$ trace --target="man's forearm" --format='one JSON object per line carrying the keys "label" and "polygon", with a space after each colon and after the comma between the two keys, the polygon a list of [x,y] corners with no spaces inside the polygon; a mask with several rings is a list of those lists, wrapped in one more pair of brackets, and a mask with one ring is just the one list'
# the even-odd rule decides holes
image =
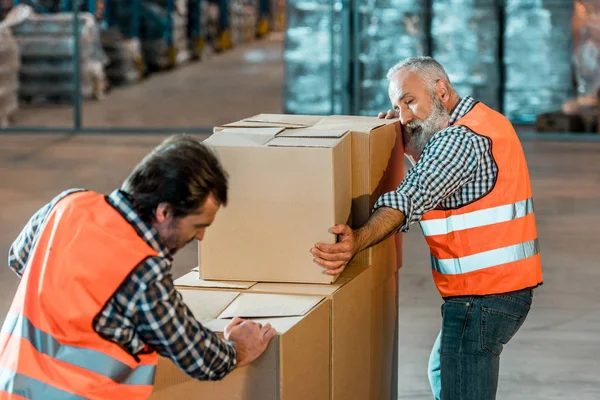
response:
{"label": "man's forearm", "polygon": [[362,227],[355,231],[358,248],[357,253],[363,250],[379,243],[395,233],[403,224],[405,220],[404,214],[400,211],[393,208],[385,207],[379,207],[376,211]]}

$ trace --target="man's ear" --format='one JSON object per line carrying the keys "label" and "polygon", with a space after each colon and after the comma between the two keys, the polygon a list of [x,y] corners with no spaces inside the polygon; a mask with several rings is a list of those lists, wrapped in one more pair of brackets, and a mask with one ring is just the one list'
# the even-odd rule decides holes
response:
{"label": "man's ear", "polygon": [[156,208],[154,217],[157,223],[162,223],[171,218],[172,218],[173,214],[173,210],[172,206],[168,203],[164,202],[158,204]]}
{"label": "man's ear", "polygon": [[436,84],[436,93],[439,100],[444,104],[445,104],[449,101],[451,96],[450,95],[451,93],[449,89],[448,85],[445,81],[440,79]]}

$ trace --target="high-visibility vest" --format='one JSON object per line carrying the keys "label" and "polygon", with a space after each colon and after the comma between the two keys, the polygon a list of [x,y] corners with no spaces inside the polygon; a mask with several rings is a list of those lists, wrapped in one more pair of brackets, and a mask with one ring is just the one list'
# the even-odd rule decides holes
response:
{"label": "high-visibility vest", "polygon": [[69,194],[54,206],[42,228],[33,250],[0,334],[0,399],[39,399],[43,400],[100,399],[130,400],[148,398],[151,394],[157,361],[157,353],[150,350],[134,357],[114,342],[103,338],[94,330],[94,322],[107,303],[136,266],[147,258],[157,254],[115,208],[108,204],[103,195],[89,191]]}
{"label": "high-visibility vest", "polygon": [[442,297],[497,294],[510,292],[537,286],[542,283],[542,272],[529,174],[523,150],[514,128],[506,118],[481,103],[477,103],[473,109],[455,123],[491,140],[491,151],[498,170],[496,181],[490,192],[472,203],[450,210],[435,209],[424,214],[421,220],[421,226],[427,242],[430,246],[433,278]]}

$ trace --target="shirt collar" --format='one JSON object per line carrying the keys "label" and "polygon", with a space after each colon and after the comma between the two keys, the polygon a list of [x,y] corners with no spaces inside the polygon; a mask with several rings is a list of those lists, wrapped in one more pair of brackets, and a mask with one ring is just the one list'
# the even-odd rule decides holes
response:
{"label": "shirt collar", "polygon": [[476,102],[470,95],[466,95],[465,97],[460,100],[453,110],[450,116],[450,125],[454,125],[458,120],[466,115],[474,106]]}
{"label": "shirt collar", "polygon": [[148,245],[158,252],[158,256],[172,260],[172,256],[167,247],[163,245],[157,231],[152,226],[152,225],[143,221],[138,212],[134,209],[125,192],[117,189],[112,192],[107,198],[107,200],[116,210],[120,212],[125,219],[131,224]]}

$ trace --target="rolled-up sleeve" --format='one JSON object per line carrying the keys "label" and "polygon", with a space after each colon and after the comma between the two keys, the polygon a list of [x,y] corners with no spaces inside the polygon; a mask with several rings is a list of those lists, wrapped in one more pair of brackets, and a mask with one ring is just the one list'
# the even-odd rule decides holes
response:
{"label": "rolled-up sleeve", "polygon": [[474,179],[474,175],[480,161],[480,156],[472,142],[476,135],[462,126],[451,126],[435,135],[426,146],[418,162],[410,169],[402,182],[396,190],[382,195],[375,204],[373,211],[381,207],[389,207],[401,211],[405,216],[405,223],[399,228],[398,232],[408,231],[410,225],[420,220],[423,214],[436,208],[440,202]]}

